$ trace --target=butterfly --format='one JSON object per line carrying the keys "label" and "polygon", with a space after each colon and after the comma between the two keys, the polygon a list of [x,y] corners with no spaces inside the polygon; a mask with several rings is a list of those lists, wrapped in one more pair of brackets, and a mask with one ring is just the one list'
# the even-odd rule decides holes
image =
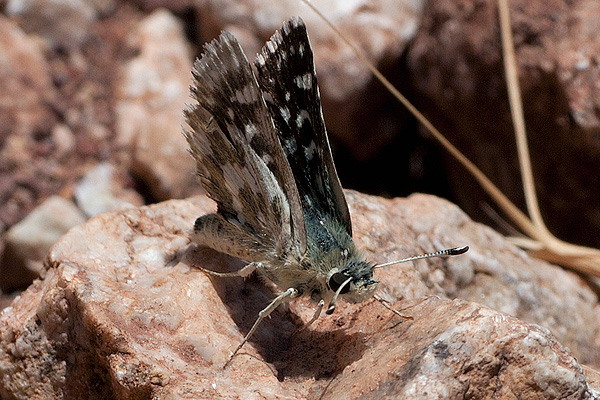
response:
{"label": "butterfly", "polygon": [[196,243],[239,258],[249,263],[239,271],[232,273],[205,272],[219,276],[245,276],[256,270],[283,291],[260,312],[255,323],[231,356],[228,363],[252,335],[263,319],[282,303],[302,295],[309,295],[319,303],[314,315],[305,327],[317,320],[327,302],[327,314],[333,313],[339,296],[350,302],[362,302],[372,296],[379,283],[372,277],[375,268],[409,260],[434,256],[463,254],[469,247],[449,249],[376,266],[364,258],[352,240],[352,227],[349,209],[334,165],[323,117],[312,52],[306,28],[301,18],[291,18],[266,43],[251,66],[235,36],[226,32],[205,46],[203,54],[194,64],[191,96],[197,103],[184,110],[188,127],[184,132],[201,184],[217,205],[216,213],[201,216],[195,221],[192,238]]}

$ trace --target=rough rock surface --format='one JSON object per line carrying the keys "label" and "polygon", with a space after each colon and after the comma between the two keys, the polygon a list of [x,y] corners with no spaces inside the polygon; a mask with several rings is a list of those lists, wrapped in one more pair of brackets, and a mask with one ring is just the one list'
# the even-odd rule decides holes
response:
{"label": "rough rock surface", "polygon": [[[600,28],[600,3],[595,0],[512,0],[510,6],[513,33],[534,175],[543,213],[550,229],[561,238],[596,247],[600,246],[600,176],[600,86]],[[507,196],[519,204],[524,204],[513,130],[509,109],[502,59],[496,0],[474,1],[430,1],[425,10],[422,24],[409,52],[408,65],[421,108],[440,130],[496,183]],[[487,199],[481,191],[466,189],[473,181],[461,169],[449,172],[457,201],[470,215],[484,217],[481,207],[482,200]]]}
{"label": "rough rock surface", "polygon": [[[311,317],[314,304],[303,298],[273,312],[225,371],[220,367],[273,294],[269,287],[256,278],[213,279],[192,266],[197,265],[220,271],[239,269],[241,262],[206,248],[190,245],[188,231],[195,217],[213,210],[212,202],[203,197],[102,214],[73,229],[54,245],[48,257],[45,279],[36,282],[0,314],[0,395],[9,398],[281,398],[465,398],[592,398],[594,389],[588,385],[580,365],[564,345],[568,345],[576,356],[597,363],[597,341],[581,348],[579,335],[598,332],[596,296],[578,276],[546,263],[532,260],[489,229],[470,221],[455,205],[431,196],[420,195],[404,199],[386,200],[347,191],[354,222],[355,239],[370,260],[379,261],[466,243],[472,247],[467,255],[445,259],[423,260],[377,271],[381,295],[394,302],[394,307],[413,319],[404,322],[372,299],[360,304],[341,303],[333,315],[320,318],[310,329],[292,336],[293,332]],[[509,311],[527,322],[469,301],[448,299],[462,293],[483,303]],[[493,286],[504,287],[502,298],[485,290]],[[552,320],[549,329],[530,324]],[[553,310],[562,301],[564,309]],[[464,289],[482,284],[480,289]],[[560,291],[552,287],[561,282]]]}

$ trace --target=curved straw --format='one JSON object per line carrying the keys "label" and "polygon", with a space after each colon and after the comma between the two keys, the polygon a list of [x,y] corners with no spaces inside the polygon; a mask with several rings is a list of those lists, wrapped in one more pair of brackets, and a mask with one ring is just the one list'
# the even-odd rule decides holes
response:
{"label": "curved straw", "polygon": [[538,230],[542,231],[544,235],[551,235],[544,222],[540,211],[532,172],[530,156],[529,152],[522,105],[516,58],[514,48],[513,38],[511,32],[510,17],[508,3],[506,0],[499,0],[498,5],[500,24],[503,29],[501,29],[502,44],[504,57],[503,58],[513,125],[515,132],[519,162],[522,178],[524,194],[528,211],[533,223]]}

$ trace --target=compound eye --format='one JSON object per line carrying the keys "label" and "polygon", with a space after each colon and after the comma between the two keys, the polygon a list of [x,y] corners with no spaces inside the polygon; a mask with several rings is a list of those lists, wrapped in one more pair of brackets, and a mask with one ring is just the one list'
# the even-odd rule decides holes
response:
{"label": "compound eye", "polygon": [[[342,284],[347,280],[348,280],[349,276],[345,275],[344,273],[338,272],[339,273],[334,273],[330,278],[328,282],[329,289],[330,288],[333,292],[337,291]],[[340,292],[340,294],[344,294],[349,292],[350,290],[350,285],[348,284],[344,286]]]}

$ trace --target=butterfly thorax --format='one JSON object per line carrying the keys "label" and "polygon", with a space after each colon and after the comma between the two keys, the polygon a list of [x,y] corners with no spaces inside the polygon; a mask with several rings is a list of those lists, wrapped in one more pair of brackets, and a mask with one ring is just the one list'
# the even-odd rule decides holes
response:
{"label": "butterfly thorax", "polygon": [[281,288],[293,287],[303,294],[310,294],[313,299],[329,299],[342,283],[349,278],[353,278],[348,288],[342,291],[343,297],[352,302],[359,302],[370,296],[376,286],[377,282],[373,280],[373,265],[364,260],[346,229],[333,218],[315,213],[305,213],[306,228],[308,241],[306,255],[300,262],[300,268],[279,268],[275,274],[270,273],[273,265],[265,268],[264,274]]}

